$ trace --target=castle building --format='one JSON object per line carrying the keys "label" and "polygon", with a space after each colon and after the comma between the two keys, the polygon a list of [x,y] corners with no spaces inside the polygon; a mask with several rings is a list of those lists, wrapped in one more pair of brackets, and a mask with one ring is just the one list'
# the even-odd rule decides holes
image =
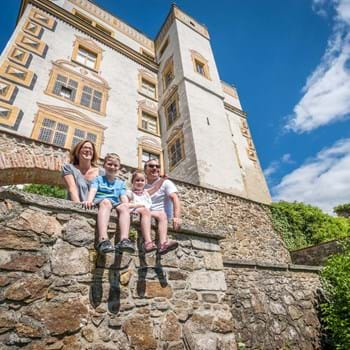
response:
{"label": "castle building", "polygon": [[175,179],[233,194],[264,203],[271,201],[249,129],[246,114],[242,109],[236,89],[220,79],[210,43],[210,38],[207,28],[185,13],[174,4],[154,40],[89,0],[22,0],[17,25],[0,58],[0,129],[64,148],[70,148],[82,139],[89,139],[96,144],[100,157],[109,152],[118,152],[124,165],[134,168],[141,168],[143,163],[150,158],[158,158],[165,172]]}

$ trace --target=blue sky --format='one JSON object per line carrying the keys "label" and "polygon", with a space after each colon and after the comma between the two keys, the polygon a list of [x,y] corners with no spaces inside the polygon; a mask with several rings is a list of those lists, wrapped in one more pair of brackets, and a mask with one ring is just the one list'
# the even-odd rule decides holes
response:
{"label": "blue sky", "polygon": [[[200,22],[208,26],[211,37],[211,42],[221,79],[236,86],[244,109],[248,114],[248,120],[261,164],[267,178],[270,190],[274,200],[301,201],[316,205],[329,212],[335,205],[350,201],[350,71],[350,0],[235,0],[200,1],[178,0],[177,5]],[[95,2],[154,39],[169,10],[172,1],[164,0],[99,0]],[[0,47],[2,51],[14,27],[20,1],[12,0],[0,12]]]}

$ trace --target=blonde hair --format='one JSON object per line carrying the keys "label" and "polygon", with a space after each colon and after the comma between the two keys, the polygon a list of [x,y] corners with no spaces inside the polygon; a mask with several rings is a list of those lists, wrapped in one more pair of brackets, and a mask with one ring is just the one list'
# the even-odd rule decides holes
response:
{"label": "blonde hair", "polygon": [[91,160],[91,164],[93,167],[97,167],[97,163],[98,157],[96,150],[96,146],[95,145],[92,141],[88,140],[82,140],[73,147],[70,152],[70,162],[74,165],[79,165],[79,155],[81,148],[85,145],[83,144],[89,143],[92,145],[93,151],[93,155]]}
{"label": "blonde hair", "polygon": [[120,167],[120,158],[118,154],[114,153],[107,153],[105,157],[104,156],[104,160],[103,164],[104,166],[106,162],[111,159],[112,160],[116,160],[119,164]]}

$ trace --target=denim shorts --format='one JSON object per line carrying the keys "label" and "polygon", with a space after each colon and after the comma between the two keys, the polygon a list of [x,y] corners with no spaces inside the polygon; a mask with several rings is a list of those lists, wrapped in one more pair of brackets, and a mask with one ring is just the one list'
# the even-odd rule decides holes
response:
{"label": "denim shorts", "polygon": [[112,208],[115,208],[121,204],[121,202],[117,202],[110,198],[96,198],[98,199],[94,199],[93,203],[98,207],[99,207],[99,205],[102,201],[106,199],[110,201],[112,205]]}

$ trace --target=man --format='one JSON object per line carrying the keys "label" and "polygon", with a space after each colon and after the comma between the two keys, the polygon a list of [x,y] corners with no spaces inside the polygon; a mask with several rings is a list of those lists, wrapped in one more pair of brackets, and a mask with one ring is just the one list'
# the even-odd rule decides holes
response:
{"label": "man", "polygon": [[[162,211],[166,213],[168,219],[172,219],[172,222],[174,230],[180,229],[182,221],[181,218],[181,208],[180,201],[178,195],[178,191],[174,183],[167,179],[160,188],[160,189],[151,196],[152,201],[151,212],[158,212]],[[146,188],[148,188],[155,184],[160,178],[160,166],[158,160],[152,159],[146,162],[144,167],[144,171],[146,176],[147,182]],[[156,214],[151,216],[153,216],[160,222],[160,221]]]}

